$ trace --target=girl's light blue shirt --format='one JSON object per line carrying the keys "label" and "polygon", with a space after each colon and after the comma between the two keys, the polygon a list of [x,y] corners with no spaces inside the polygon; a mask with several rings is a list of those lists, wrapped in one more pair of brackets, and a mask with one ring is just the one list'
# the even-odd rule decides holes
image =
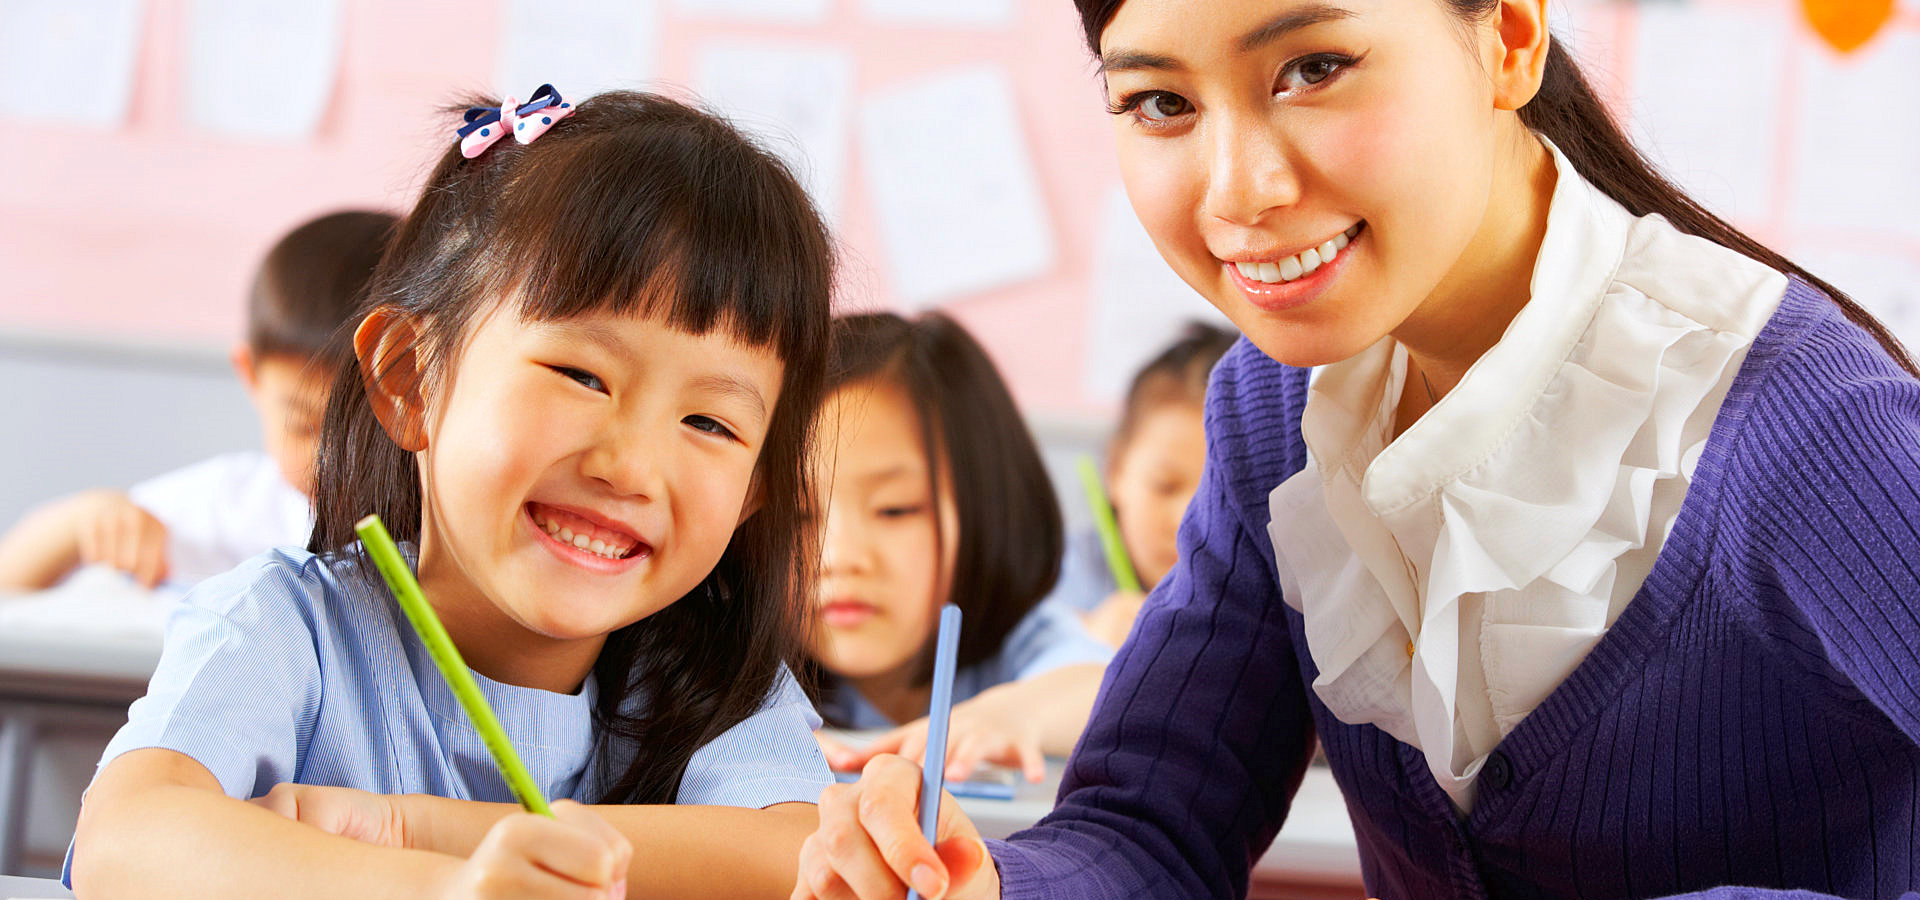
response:
{"label": "girl's light blue shirt", "polygon": [[[1076,611],[1050,600],[1042,602],[1020,621],[1003,642],[999,654],[955,672],[952,700],[957,704],[998,685],[1030,678],[1065,666],[1090,663],[1104,665],[1113,658],[1115,650],[1094,638],[1083,626]],[[896,724],[843,680],[837,679],[827,709],[837,725],[851,729],[892,729]]]}
{"label": "girl's light blue shirt", "polygon": [[[350,787],[380,793],[423,793],[465,800],[510,802],[514,799],[437,668],[376,574],[352,559],[285,549],[270,551],[195,587],[169,616],[162,657],[146,696],[131,705],[128,721],[105,750],[101,766],[129,750],[152,747],[175,750],[205,765],[232,798],[256,798],[281,782]],[[814,802],[832,777],[811,733],[820,721],[790,674],[784,671],[762,709],[694,752],[679,785],[678,803],[760,808],[789,801]],[[592,718],[598,688],[590,675],[578,694],[568,695],[496,682],[474,675],[535,781],[549,798],[597,801],[606,768],[623,766],[625,759],[600,760]]]}

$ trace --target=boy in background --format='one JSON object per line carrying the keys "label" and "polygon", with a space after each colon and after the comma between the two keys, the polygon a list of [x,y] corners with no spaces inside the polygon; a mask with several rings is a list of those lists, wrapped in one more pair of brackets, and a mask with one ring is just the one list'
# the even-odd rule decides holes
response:
{"label": "boy in background", "polygon": [[231,350],[231,362],[261,420],[264,450],[227,453],[145,481],[125,491],[108,488],[89,490],[48,503],[27,514],[0,541],[0,590],[35,590],[53,586],[79,566],[98,563],[121,570],[149,589],[165,581],[188,584],[227,569],[273,546],[305,546],[312,526],[311,489],[317,440],[329,387],[344,358],[353,317],[364,297],[367,281],[398,218],[381,212],[345,211],[322,216],[297,227],[273,246],[257,271],[249,299],[247,338]]}

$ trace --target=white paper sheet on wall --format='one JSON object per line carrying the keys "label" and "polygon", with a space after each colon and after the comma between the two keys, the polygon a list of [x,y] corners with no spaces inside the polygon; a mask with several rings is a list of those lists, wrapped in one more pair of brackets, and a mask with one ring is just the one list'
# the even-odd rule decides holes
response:
{"label": "white paper sheet on wall", "polygon": [[0,4],[0,114],[10,118],[38,119],[105,128],[119,126],[127,117],[146,6],[139,0],[14,0]]}
{"label": "white paper sheet on wall", "polygon": [[1005,73],[996,67],[966,67],[876,94],[864,105],[859,126],[862,167],[876,207],[893,284],[906,307],[919,308],[1040,275],[1051,269],[1054,255],[1051,231],[1018,118],[1014,92]]}
{"label": "white paper sheet on wall", "polygon": [[1782,184],[1779,158],[1781,99],[1790,26],[1785,9],[1754,6],[1724,7],[1648,4],[1639,7],[1631,85],[1634,139],[1667,173],[1710,210],[1737,220],[1760,220],[1770,215]]}
{"label": "white paper sheet on wall", "polygon": [[686,15],[707,16],[767,23],[792,24],[817,24],[825,21],[831,9],[832,0],[676,0],[675,10]]}
{"label": "white paper sheet on wall", "polygon": [[1795,154],[1797,170],[1790,214],[1796,226],[1881,231],[1911,239],[1920,239],[1920,118],[1920,33],[1886,32],[1855,54],[1843,58],[1809,41],[1801,41],[1802,71]]}
{"label": "white paper sheet on wall", "polygon": [[1139,222],[1122,188],[1115,186],[1104,199],[1094,264],[1095,268],[1091,315],[1086,343],[1083,385],[1089,400],[1103,404],[1119,404],[1134,373],[1176,337],[1187,322],[1196,320],[1232,329],[1230,322],[1168,267]]}
{"label": "white paper sheet on wall", "polygon": [[523,101],[542,84],[551,83],[570,101],[614,88],[642,88],[657,75],[660,34],[658,10],[656,0],[504,0],[498,46],[496,91]]}
{"label": "white paper sheet on wall", "polygon": [[869,17],[886,22],[902,24],[977,27],[1004,27],[1013,24],[1017,0],[863,0],[863,8]]}
{"label": "white paper sheet on wall", "polygon": [[841,208],[851,121],[854,61],[845,50],[797,44],[751,43],[719,43],[703,49],[696,64],[695,89],[706,102],[750,132],[789,163],[825,216],[836,221]]}
{"label": "white paper sheet on wall", "polygon": [[187,14],[185,102],[187,120],[199,127],[229,135],[276,140],[299,140],[313,134],[332,96],[340,64],[342,12],[339,0],[286,3],[275,0],[194,0]]}

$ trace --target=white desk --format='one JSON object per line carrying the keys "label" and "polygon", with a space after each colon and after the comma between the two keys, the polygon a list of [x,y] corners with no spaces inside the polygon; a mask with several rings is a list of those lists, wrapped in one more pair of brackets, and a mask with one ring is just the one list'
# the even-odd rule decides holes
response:
{"label": "white desk", "polygon": [[73,894],[65,888],[56,880],[19,877],[15,876],[0,876],[0,900],[39,900],[39,898],[72,898]]}
{"label": "white desk", "polygon": [[[0,594],[0,873],[20,872],[29,844],[64,847],[92,759],[82,760],[80,766],[48,767],[48,756],[96,754],[124,720],[127,704],[142,695],[159,658],[164,617],[175,595],[145,592],[117,573],[98,568],[80,571],[52,590],[28,594]],[[50,749],[54,741],[74,746],[61,754]],[[34,826],[37,839],[30,840],[29,823]]]}

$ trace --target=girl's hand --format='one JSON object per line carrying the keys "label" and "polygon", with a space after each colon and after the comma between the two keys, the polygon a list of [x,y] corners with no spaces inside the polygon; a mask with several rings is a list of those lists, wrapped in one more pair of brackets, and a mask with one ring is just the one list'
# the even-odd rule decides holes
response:
{"label": "girl's hand", "polygon": [[160,583],[167,575],[166,548],[167,531],[162,523],[119,491],[100,490],[84,494],[75,512],[75,537],[80,560],[84,564],[101,563],[127,573],[142,586],[151,589]]}
{"label": "girl's hand", "polygon": [[1116,591],[1085,615],[1083,622],[1088,630],[1096,639],[1115,647],[1120,646],[1124,642],[1143,606],[1145,594],[1137,591]]}
{"label": "girl's hand", "polygon": [[[1045,778],[1045,758],[1041,744],[1044,723],[1028,704],[1022,703],[1015,684],[997,686],[953,707],[950,716],[946,779],[958,781],[968,778],[985,762],[1021,769],[1028,782],[1038,783]],[[863,765],[882,753],[895,753],[918,765],[925,759],[928,722],[924,717],[885,733],[861,750],[849,750],[846,770]]]}
{"label": "girl's hand", "polygon": [[323,831],[365,843],[397,848],[420,847],[410,839],[402,798],[347,788],[282,783],[275,786],[265,795],[248,801],[289,819],[313,826]]}
{"label": "girl's hand", "polygon": [[838,771],[856,771],[859,767],[872,754],[863,754],[858,750],[834,738],[830,737],[822,730],[816,730],[814,734],[822,752],[831,769]]}
{"label": "girl's hand", "polygon": [[454,872],[434,896],[448,900],[479,900],[485,898],[564,898],[568,900],[620,900],[626,896],[626,882],[632,855],[631,843],[603,819],[575,802],[563,800],[553,802],[554,819],[528,813],[517,813],[500,820],[490,830],[470,858]]}
{"label": "girl's hand", "polygon": [[910,885],[928,900],[997,900],[1001,894],[997,870],[975,828],[950,795],[943,795],[936,829],[937,846],[929,845],[919,829],[917,808],[922,774],[919,766],[895,755],[880,755],[866,765],[859,783],[829,785],[820,796],[820,828],[804,842],[798,863],[799,879],[790,900],[838,900],[855,897],[865,900],[902,897]]}

